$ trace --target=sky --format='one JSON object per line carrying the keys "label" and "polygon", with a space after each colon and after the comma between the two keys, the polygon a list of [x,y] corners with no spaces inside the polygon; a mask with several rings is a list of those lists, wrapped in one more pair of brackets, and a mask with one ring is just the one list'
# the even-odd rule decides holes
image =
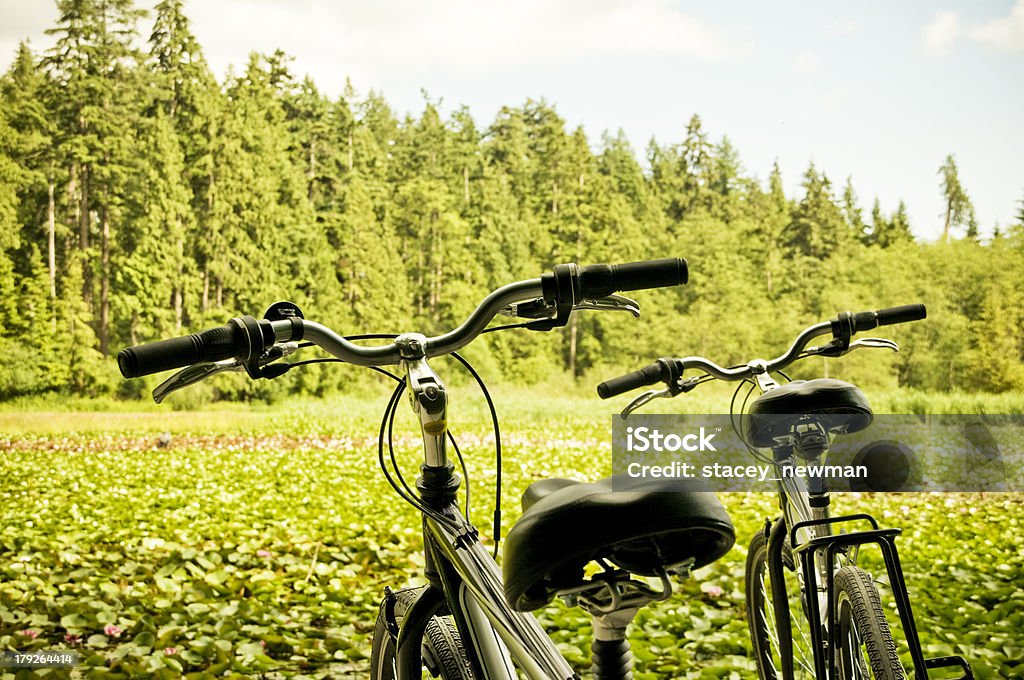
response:
{"label": "sky", "polygon": [[[244,65],[250,52],[286,51],[298,76],[309,74],[324,94],[338,96],[349,78],[358,93],[380,92],[399,115],[422,113],[425,93],[447,113],[465,104],[481,128],[488,126],[500,108],[543,98],[555,107],[571,129],[581,125],[596,148],[604,131],[624,130],[641,160],[652,136],[661,144],[682,142],[689,117],[698,113],[713,142],[727,136],[738,150],[746,173],[764,180],[777,159],[789,194],[798,196],[801,177],[810,162],[827,173],[839,191],[849,176],[867,216],[876,196],[887,213],[905,200],[916,235],[930,241],[941,233],[943,206],[937,171],[948,153],[956,157],[962,183],[973,201],[983,235],[1012,222],[1024,196],[1024,0],[901,0],[794,0],[785,3],[646,0],[188,0],[184,5],[208,61],[219,77]],[[44,31],[56,22],[56,6],[44,0],[0,0],[0,68],[6,70],[23,38],[38,52],[51,44]]]}

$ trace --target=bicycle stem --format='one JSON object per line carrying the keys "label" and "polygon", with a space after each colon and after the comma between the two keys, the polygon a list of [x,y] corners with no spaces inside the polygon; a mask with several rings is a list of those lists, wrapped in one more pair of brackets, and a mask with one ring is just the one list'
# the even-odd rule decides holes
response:
{"label": "bicycle stem", "polygon": [[446,444],[447,440],[447,393],[444,383],[428,364],[425,355],[426,337],[417,333],[409,333],[397,337],[395,343],[402,356],[400,366],[405,375],[411,406],[419,419],[424,448],[424,462],[427,467],[442,468],[448,465]]}

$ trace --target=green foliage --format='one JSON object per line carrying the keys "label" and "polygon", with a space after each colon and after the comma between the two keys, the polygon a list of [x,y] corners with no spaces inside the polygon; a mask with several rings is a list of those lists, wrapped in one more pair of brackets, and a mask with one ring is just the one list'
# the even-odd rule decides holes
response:
{"label": "green foliage", "polygon": [[[399,587],[422,577],[422,545],[416,512],[396,498],[376,469],[374,430],[388,388],[379,385],[372,392],[382,398],[290,403],[285,408],[185,413],[40,413],[30,410],[0,413],[0,446],[14,454],[0,459],[0,473],[8,482],[0,493],[0,648],[25,650],[73,647],[83,652],[87,672],[137,677],[165,667],[170,674],[187,673],[339,677],[364,673],[383,586]],[[898,544],[926,655],[964,654],[979,678],[1017,677],[1024,669],[1020,646],[1024,573],[1020,494],[844,494],[833,498],[837,511],[874,513],[886,527],[905,527]],[[679,583],[670,600],[643,608],[630,630],[639,677],[756,677],[745,620],[743,574],[745,542],[777,508],[766,494],[725,494],[721,497],[736,527],[740,542],[725,558]],[[575,398],[553,389],[530,391],[495,389],[506,444],[503,532],[510,530],[521,493],[535,479],[548,476],[596,478],[608,473],[611,463],[605,446],[610,408],[593,397]],[[487,414],[476,394],[456,388],[457,434],[467,461],[475,517],[489,543],[493,493]],[[538,616],[575,668],[584,673],[589,663],[590,621],[582,611],[555,602]],[[421,455],[412,416],[403,408],[398,422],[399,461],[410,474]],[[980,408],[1020,412],[1023,404],[942,401],[922,394],[922,402],[955,412]],[[679,407],[708,413],[723,397],[695,394],[680,397]],[[860,559],[878,573],[878,556],[864,549]],[[171,432],[168,447],[158,446],[160,432]],[[908,392],[892,393],[906,405]]]}
{"label": "green foliage", "polygon": [[[569,129],[553,104],[540,99],[502,108],[490,125],[479,125],[463,107],[447,116],[425,92],[421,114],[399,120],[379,93],[358,94],[349,85],[336,101],[324,97],[310,79],[295,78],[287,54],[256,55],[220,84],[213,78],[179,0],[157,2],[146,51],[136,49],[138,12],[130,0],[60,0],[52,48],[41,58],[22,45],[0,88],[0,319],[4,341],[35,350],[40,370],[24,368],[20,351],[0,354],[7,398],[43,392],[137,396],[142,387],[118,383],[111,355],[122,346],[200,330],[241,314],[259,314],[271,301],[293,298],[311,317],[345,333],[444,331],[459,323],[489,289],[541,273],[551,265],[683,256],[691,262],[692,280],[687,288],[637,293],[645,314],[640,323],[612,315],[579,315],[564,332],[490,337],[472,349],[491,373],[531,384],[557,376],[589,380],[665,355],[702,353],[725,362],[776,353],[801,325],[832,316],[839,309],[875,308],[921,300],[931,309],[929,322],[891,333],[908,342],[895,360],[855,360],[840,369],[868,384],[926,389],[1012,391],[1020,389],[1019,315],[1008,301],[1021,280],[1021,231],[1013,229],[989,243],[978,242],[971,204],[951,155],[940,169],[947,237],[943,248],[914,242],[905,205],[886,215],[878,204],[866,220],[850,178],[840,190],[812,164],[797,195],[787,197],[777,163],[764,183],[744,167],[740,152],[725,135],[714,143],[697,114],[680,126],[678,140],[649,143],[643,167],[622,132],[602,135],[595,149],[581,128]],[[333,372],[316,366],[268,385],[223,380],[203,398],[278,398],[287,393],[327,394],[339,386]]]}

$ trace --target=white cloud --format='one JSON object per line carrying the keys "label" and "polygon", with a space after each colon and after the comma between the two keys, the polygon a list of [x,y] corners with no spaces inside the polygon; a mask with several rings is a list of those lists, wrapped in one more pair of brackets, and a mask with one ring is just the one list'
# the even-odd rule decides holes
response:
{"label": "white cloud", "polygon": [[813,53],[804,51],[798,54],[791,67],[791,71],[798,75],[811,75],[821,71],[821,65],[818,56]]}
{"label": "white cloud", "polygon": [[680,10],[671,0],[571,0],[555,3],[538,0],[498,3],[475,0],[432,0],[426,1],[378,0],[374,2],[314,0],[295,3],[278,0],[223,0],[217,3],[192,1],[187,10],[202,45],[213,45],[216,34],[217,52],[206,53],[214,67],[222,72],[229,61],[238,64],[249,50],[269,51],[279,47],[288,53],[302,56],[297,69],[308,71],[328,88],[346,73],[366,82],[381,82],[383,75],[398,72],[413,74],[441,69],[458,74],[493,73],[507,67],[535,64],[558,65],[603,56],[665,54],[707,61],[728,61],[741,57],[744,50],[721,31]]}
{"label": "white cloud", "polygon": [[983,24],[970,28],[967,33],[968,38],[987,47],[1006,52],[1019,52],[1024,51],[1024,0],[1018,0],[1008,16],[991,20]]}
{"label": "white cloud", "polygon": [[956,12],[946,11],[940,11],[925,29],[924,34],[924,43],[928,52],[937,56],[947,53],[956,41],[961,30],[959,17]]}
{"label": "white cloud", "polygon": [[1018,0],[1007,16],[995,18],[984,23],[962,26],[958,13],[947,11],[939,11],[924,32],[924,42],[929,53],[939,56],[946,54],[961,36],[965,36],[971,41],[993,50],[1005,52],[1024,52],[1024,0]]}

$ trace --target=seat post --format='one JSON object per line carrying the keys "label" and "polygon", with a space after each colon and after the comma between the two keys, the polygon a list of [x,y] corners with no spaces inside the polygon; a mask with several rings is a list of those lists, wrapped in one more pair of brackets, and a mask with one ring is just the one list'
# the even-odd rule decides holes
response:
{"label": "seat post", "polygon": [[629,642],[626,638],[626,630],[639,608],[629,607],[603,614],[592,612],[593,629],[592,656],[592,667],[593,677],[597,680],[632,680],[633,659]]}

